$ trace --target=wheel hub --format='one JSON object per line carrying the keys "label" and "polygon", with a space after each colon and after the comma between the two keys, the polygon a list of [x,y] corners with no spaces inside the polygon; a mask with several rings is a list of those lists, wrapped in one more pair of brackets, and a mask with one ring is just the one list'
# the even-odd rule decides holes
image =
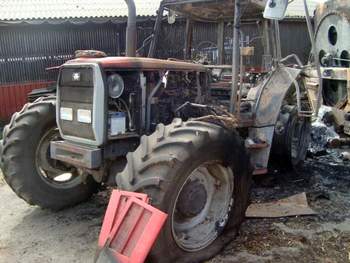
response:
{"label": "wheel hub", "polygon": [[70,167],[61,162],[54,160],[50,158],[50,141],[60,140],[60,136],[57,128],[54,127],[46,132],[42,137],[37,147],[36,152],[36,156],[35,163],[37,171],[42,179],[53,187],[58,188],[68,188],[73,187],[81,183],[83,178],[78,174],[77,170]]}
{"label": "wheel hub", "polygon": [[184,183],[177,196],[171,217],[172,223],[172,231],[174,239],[179,247],[188,252],[193,252],[201,250],[207,247],[215,240],[227,223],[229,216],[229,212],[233,203],[232,195],[233,191],[233,177],[232,170],[223,166],[217,162],[213,161],[201,165],[194,170],[192,172]]}
{"label": "wheel hub", "polygon": [[194,180],[196,181],[191,181],[186,184],[183,189],[179,197],[177,207],[178,212],[179,212],[186,217],[192,217],[198,215],[204,208],[206,204],[207,200],[207,194],[205,186],[201,184],[199,180]]}

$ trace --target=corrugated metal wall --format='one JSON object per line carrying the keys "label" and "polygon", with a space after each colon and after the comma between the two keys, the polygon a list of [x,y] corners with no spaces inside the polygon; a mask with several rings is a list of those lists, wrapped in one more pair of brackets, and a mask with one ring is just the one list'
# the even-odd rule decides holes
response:
{"label": "corrugated metal wall", "polygon": [[[109,55],[118,55],[121,51],[125,50],[125,23],[110,23],[95,23],[73,24],[68,23],[58,24],[24,25],[23,24],[0,27],[0,120],[8,120],[14,112],[18,111],[26,102],[28,93],[34,89],[43,88],[48,86],[57,79],[57,70],[46,70],[47,68],[57,66],[72,58],[75,50],[84,49],[90,49],[103,50]],[[145,21],[139,28],[139,46],[141,46],[143,40],[152,32],[153,26],[153,21]]]}
{"label": "corrugated metal wall", "polygon": [[[82,49],[95,49],[104,51],[109,55],[116,55],[125,51],[125,23],[117,23],[107,22],[105,23],[95,23],[73,24],[69,23],[55,24],[26,25],[20,24],[0,27],[0,118],[7,118],[25,102],[27,94],[31,89],[44,87],[47,82],[54,81],[57,77],[57,71],[45,71],[46,68],[59,65],[72,58],[75,50]],[[309,44],[305,23],[295,21],[289,22],[285,21],[281,23],[282,50],[284,55],[294,52],[306,62],[309,52]],[[185,21],[179,21],[171,25],[164,23],[157,48],[157,56],[161,58],[183,58],[184,31]],[[193,49],[210,49],[211,43],[215,45],[217,37],[217,28],[215,24],[205,23],[196,23],[194,28],[193,43]],[[138,23],[138,47],[142,46],[143,40],[152,33],[153,21],[149,19]],[[252,43],[255,47],[255,56],[249,59],[248,65],[261,67],[262,49],[261,41],[257,40]],[[231,63],[230,44],[232,33],[232,25],[228,24],[225,29],[226,57],[226,63]],[[259,27],[254,22],[243,27],[243,32],[251,37],[259,36]],[[145,49],[142,55],[147,54]]]}

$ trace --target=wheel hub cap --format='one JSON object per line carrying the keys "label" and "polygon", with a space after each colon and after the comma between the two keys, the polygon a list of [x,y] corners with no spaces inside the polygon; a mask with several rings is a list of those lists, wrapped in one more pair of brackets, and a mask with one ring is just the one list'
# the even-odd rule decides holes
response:
{"label": "wheel hub cap", "polygon": [[177,206],[177,210],[185,216],[190,217],[197,215],[203,210],[206,204],[207,200],[207,193],[204,185],[199,182],[199,180],[195,180],[190,182],[185,185],[179,197],[178,203]]}

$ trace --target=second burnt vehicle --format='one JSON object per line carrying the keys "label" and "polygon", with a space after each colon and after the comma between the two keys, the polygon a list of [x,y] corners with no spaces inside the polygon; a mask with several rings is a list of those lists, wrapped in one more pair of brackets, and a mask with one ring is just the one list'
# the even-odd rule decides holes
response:
{"label": "second burnt vehicle", "polygon": [[[317,79],[317,68],[313,67],[307,72],[310,84],[314,86],[315,92],[321,90],[319,99],[325,107],[322,113],[324,113],[322,120],[329,126],[333,126],[335,131],[340,135],[336,138],[329,139],[328,146],[333,148],[337,148],[342,152],[349,151],[350,139],[350,45],[348,33],[350,32],[350,6],[348,1],[338,0],[330,0],[319,4],[315,12],[314,20],[315,28],[315,36],[314,38],[317,55],[314,60],[320,64],[321,82]],[[316,94],[311,94],[311,97],[316,97]]]}
{"label": "second burnt vehicle", "polygon": [[[193,20],[223,23],[233,22],[232,65],[204,65],[189,62],[136,57],[136,10],[133,0],[126,0],[129,10],[127,33],[127,57],[107,57],[101,52],[82,52],[79,58],[69,61],[60,67],[56,96],[41,98],[24,106],[21,111],[13,115],[10,124],[5,127],[1,147],[1,165],[6,181],[18,196],[30,204],[55,210],[74,205],[87,199],[104,183],[126,190],[146,193],[150,196],[152,205],[167,213],[169,217],[150,255],[151,262],[200,262],[216,254],[236,233],[244,218],[249,198],[251,175],[265,174],[272,154],[291,166],[297,167],[303,162],[308,145],[312,108],[308,96],[308,87],[302,74],[304,67],[295,54],[282,59],[278,20],[263,19],[264,9],[266,18],[282,19],[288,1],[181,0],[166,0],[162,2],[159,10],[149,54],[151,58],[156,48],[163,16],[165,10],[171,15],[175,12],[187,19],[186,28],[185,58],[190,58]],[[265,74],[253,81],[245,77],[242,57],[251,49],[243,45],[240,24],[246,18],[257,20],[263,24],[264,55],[271,58]],[[211,74],[227,68],[233,73],[231,81]],[[218,48],[221,57],[224,52],[224,30],[220,30]],[[286,62],[294,59],[296,63],[286,67]],[[230,229],[230,235],[222,235],[224,229]]]}

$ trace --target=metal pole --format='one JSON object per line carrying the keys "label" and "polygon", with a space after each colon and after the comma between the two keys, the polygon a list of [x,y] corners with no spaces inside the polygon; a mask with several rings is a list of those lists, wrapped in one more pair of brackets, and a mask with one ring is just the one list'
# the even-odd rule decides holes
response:
{"label": "metal pole", "polygon": [[223,65],[224,63],[225,52],[224,45],[224,33],[225,25],[224,21],[220,21],[218,24],[217,31],[218,29],[218,39],[217,43],[218,49],[218,63],[219,65]]}
{"label": "metal pole", "polygon": [[272,65],[276,66],[277,51],[276,34],[276,29],[273,21],[271,21],[270,26],[271,29],[270,34],[271,43],[272,51]]}
{"label": "metal pole", "polygon": [[276,54],[277,58],[276,56],[277,61],[280,61],[282,58],[281,44],[280,33],[279,22],[278,20],[274,20],[275,33],[276,45]]}
{"label": "metal pole", "polygon": [[158,11],[153,32],[153,38],[151,42],[149,50],[148,57],[153,58],[155,55],[155,51],[158,40],[159,34],[161,29],[163,13],[164,13],[164,7],[162,2]]}
{"label": "metal pole", "polygon": [[240,62],[240,39],[239,37],[240,27],[241,5],[240,0],[236,0],[235,3],[234,19],[233,32],[233,37],[232,58],[232,85],[231,90],[230,111],[231,113],[235,113],[240,106],[238,105],[237,104],[237,99],[238,83],[239,79],[238,77]]}
{"label": "metal pole", "polygon": [[185,42],[184,53],[184,59],[187,60],[191,59],[192,40],[193,38],[193,23],[192,19],[188,18],[187,17],[186,24],[186,30],[185,34],[186,34]]}
{"label": "metal pole", "polygon": [[319,62],[318,57],[318,52],[316,47],[314,33],[312,25],[308,7],[306,0],[304,0],[304,6],[306,18],[307,25],[310,39],[312,47],[312,51],[314,58],[316,68],[319,80],[319,89],[317,98],[317,102],[315,114],[317,116],[321,105],[321,101],[323,92],[323,84],[321,71]]}
{"label": "metal pole", "polygon": [[262,68],[269,71],[270,70],[271,70],[272,65],[272,61],[271,42],[270,44],[271,39],[270,28],[269,24],[269,20],[265,19],[263,21],[263,40],[264,52],[263,59]]}
{"label": "metal pole", "polygon": [[136,15],[136,8],[135,4],[133,0],[125,0],[126,3],[128,7],[128,19],[126,33],[126,56],[131,57],[135,57],[136,55],[137,44],[137,40]]}
{"label": "metal pole", "polygon": [[266,18],[263,22],[263,39],[264,51],[265,55],[269,55],[271,56],[270,40],[268,20]]}
{"label": "metal pole", "polygon": [[[244,58],[241,53],[240,56],[240,75],[239,79],[240,87],[238,94],[238,98],[237,100],[239,105],[240,105],[242,97],[243,82],[243,78],[245,73],[244,60]],[[236,111],[237,115],[237,118],[240,119],[240,107],[238,105],[238,108],[239,110]],[[244,46],[243,34],[241,33],[242,34],[241,37],[242,39],[241,44],[241,48],[245,47]]]}

